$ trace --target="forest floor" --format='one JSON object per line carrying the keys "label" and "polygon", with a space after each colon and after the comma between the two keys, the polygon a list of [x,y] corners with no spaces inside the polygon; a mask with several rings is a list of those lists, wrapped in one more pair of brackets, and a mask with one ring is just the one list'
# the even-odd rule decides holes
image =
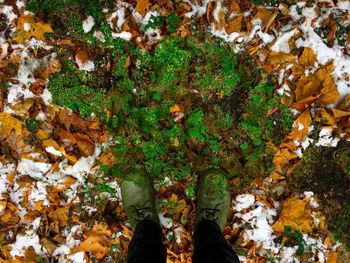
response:
{"label": "forest floor", "polygon": [[218,167],[226,172],[231,183],[232,205],[224,234],[243,262],[350,262],[350,59],[350,1],[206,0],[134,0],[118,1],[96,0],[0,0],[0,262],[124,262],[132,232],[123,209],[119,185],[128,169],[138,167],[147,171],[157,191],[157,204],[168,250],[168,262],[191,262],[193,225],[197,174],[209,167]]}

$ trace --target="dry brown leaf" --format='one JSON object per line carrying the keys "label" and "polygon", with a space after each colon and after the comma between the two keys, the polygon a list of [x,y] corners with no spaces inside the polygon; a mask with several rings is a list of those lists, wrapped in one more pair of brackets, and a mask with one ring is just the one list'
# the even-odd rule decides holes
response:
{"label": "dry brown leaf", "polygon": [[239,15],[235,17],[230,21],[226,23],[225,29],[228,35],[234,32],[241,32],[242,23],[243,19],[243,15]]}
{"label": "dry brown leaf", "polygon": [[260,19],[262,22],[262,27],[264,31],[267,31],[270,26],[276,17],[277,15],[277,13],[274,13],[270,11],[269,10],[264,8],[260,8],[256,14],[255,15],[253,19]]}
{"label": "dry brown leaf", "polygon": [[84,64],[88,62],[89,60],[89,56],[88,52],[87,52],[83,50],[79,51],[75,56],[75,60],[77,61],[81,61],[82,64]]}
{"label": "dry brown leaf", "polygon": [[100,164],[107,165],[109,167],[110,167],[114,164],[116,160],[114,154],[113,155],[112,151],[108,151],[104,153],[98,157],[98,161],[102,163]]}
{"label": "dry brown leaf", "polygon": [[236,12],[240,11],[240,9],[239,2],[235,0],[231,0],[230,3],[230,11],[232,12]]}
{"label": "dry brown leaf", "polygon": [[308,48],[310,47],[305,47],[302,54],[299,59],[298,63],[304,67],[304,70],[307,67],[313,67],[315,63],[317,60],[316,56],[313,50],[314,49]]}
{"label": "dry brown leaf", "polygon": [[294,63],[294,62],[297,58],[298,57],[292,54],[288,54],[283,52],[280,52],[272,51],[269,55],[267,59],[268,62],[275,66],[280,65],[278,64],[289,63]]}
{"label": "dry brown leaf", "polygon": [[81,251],[85,252],[89,252],[93,254],[97,259],[102,259],[108,252],[108,248],[110,247],[111,243],[110,239],[104,235],[103,234],[99,235],[94,234],[89,236],[88,235],[87,239],[82,242],[77,249],[77,252],[81,252]]}
{"label": "dry brown leaf", "polygon": [[75,133],[73,134],[76,139],[77,143],[77,147],[84,157],[91,156],[93,153],[95,148],[95,144],[94,143],[89,136],[81,133]]}
{"label": "dry brown leaf", "polygon": [[40,77],[40,78],[45,79],[46,79],[52,74],[60,71],[61,67],[61,64],[59,60],[57,59],[52,59],[49,64],[47,68],[41,72]]}
{"label": "dry brown leaf", "polygon": [[301,113],[295,121],[294,123],[294,127],[290,134],[289,133],[288,138],[292,141],[296,139],[297,139],[300,141],[302,141],[307,137],[308,133],[308,129],[312,122],[311,116],[309,110],[306,110],[302,113]]}
{"label": "dry brown leaf", "polygon": [[348,116],[350,116],[350,112],[346,111],[344,111],[336,109],[332,109],[333,114],[335,118],[340,118]]}
{"label": "dry brown leaf", "polygon": [[296,86],[295,92],[296,98],[296,102],[303,100],[304,100],[315,95],[319,90],[321,86],[321,81],[316,75],[312,75],[307,77],[303,76],[297,81]]}
{"label": "dry brown leaf", "polygon": [[110,237],[112,233],[108,228],[108,226],[104,224],[100,223],[97,223],[96,221],[96,223],[93,227],[92,231],[96,233],[97,234],[104,235],[108,237]]}
{"label": "dry brown leaf", "polygon": [[58,209],[53,210],[52,209],[48,215],[48,216],[50,220],[56,223],[61,227],[63,227],[67,225],[69,213],[70,206],[69,205],[65,205],[67,206],[56,208]]}
{"label": "dry brown leaf", "polygon": [[[336,123],[335,118],[337,118],[334,113],[334,111],[333,113],[334,117],[330,114],[324,109],[320,109],[320,110],[315,111],[315,118],[314,118],[316,122],[319,122],[326,125],[334,125]],[[349,114],[350,116],[350,111]],[[332,110],[333,111],[333,108]]]}
{"label": "dry brown leaf", "polygon": [[55,129],[56,134],[59,136],[61,142],[68,146],[67,144],[71,145],[75,145],[77,142],[76,138],[74,137],[72,133],[64,129],[57,127],[59,128]]}
{"label": "dry brown leaf", "polygon": [[281,214],[277,222],[273,226],[274,231],[275,231],[278,237],[284,232],[284,226],[290,226],[302,232],[311,232],[313,225],[313,219],[311,215],[311,209],[307,200],[301,200],[295,197],[285,200],[282,204],[282,209]]}
{"label": "dry brown leaf", "polygon": [[53,30],[49,24],[43,22],[36,17],[34,17],[30,14],[26,15],[22,14],[18,19],[15,33],[13,39],[14,40],[18,42],[23,44],[32,37],[33,37],[40,40],[45,41],[45,33],[53,33]]}
{"label": "dry brown leaf", "polygon": [[137,2],[137,4],[135,8],[135,12],[137,12],[141,14],[143,16],[145,15],[151,6],[152,5],[150,0],[136,0]]}

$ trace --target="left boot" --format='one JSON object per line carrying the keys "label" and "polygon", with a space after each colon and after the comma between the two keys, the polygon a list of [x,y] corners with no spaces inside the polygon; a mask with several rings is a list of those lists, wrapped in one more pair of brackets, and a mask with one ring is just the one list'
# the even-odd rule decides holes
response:
{"label": "left boot", "polygon": [[134,230],[138,222],[145,220],[151,220],[159,224],[159,219],[156,207],[155,200],[154,188],[149,179],[143,171],[138,169],[133,169],[127,174],[123,180],[121,185],[122,201],[124,209],[126,212],[129,222]]}

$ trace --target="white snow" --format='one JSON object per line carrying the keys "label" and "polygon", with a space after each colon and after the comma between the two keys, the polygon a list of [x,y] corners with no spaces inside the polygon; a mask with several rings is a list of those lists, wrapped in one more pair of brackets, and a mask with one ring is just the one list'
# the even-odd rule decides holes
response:
{"label": "white snow", "polygon": [[83,252],[78,252],[76,253],[75,253],[71,255],[68,256],[68,259],[71,260],[72,263],[83,263],[87,261],[84,259],[85,253]]}
{"label": "white snow", "polygon": [[161,225],[162,225],[166,228],[171,228],[173,225],[173,220],[172,218],[168,218],[166,217],[161,213],[159,213],[159,218]]}
{"label": "white snow", "polygon": [[93,71],[95,69],[95,65],[94,65],[93,61],[89,60],[85,61],[80,60],[77,56],[76,58],[76,63],[77,63],[80,70],[91,71]]}
{"label": "white snow", "polygon": [[4,5],[2,6],[0,6],[0,13],[5,14],[7,18],[8,24],[11,24],[13,20],[17,18],[17,16],[13,10],[13,7],[12,6]]}
{"label": "white snow", "polygon": [[62,153],[58,150],[56,150],[53,146],[49,146],[45,148],[46,152],[50,153],[50,154],[58,156],[62,156]]}
{"label": "white snow", "polygon": [[244,194],[236,196],[236,199],[235,199],[237,203],[235,206],[235,210],[239,212],[250,207],[254,204],[255,200],[255,196],[250,194]]}
{"label": "white snow", "polygon": [[41,255],[45,253],[46,253],[46,251],[40,243],[39,240],[39,236],[33,231],[35,230],[27,230],[25,234],[26,235],[18,234],[17,234],[15,243],[11,244],[12,248],[10,252],[11,256],[14,257],[18,256],[20,257],[24,256],[25,250],[30,247],[32,247],[37,255]]}
{"label": "white snow", "polygon": [[[350,91],[350,80],[345,81],[345,75],[350,73],[350,61],[347,56],[345,56],[343,52],[342,47],[335,45],[333,47],[329,47],[323,42],[321,38],[314,30],[322,21],[323,17],[320,17],[315,11],[315,6],[311,7],[302,7],[302,14],[305,18],[305,22],[301,23],[299,27],[303,33],[303,37],[298,39],[296,42],[296,47],[309,47],[313,49],[317,57],[318,63],[323,65],[330,61],[334,61],[333,62],[335,69],[332,73],[337,85],[338,90],[340,94],[340,100],[344,98]],[[296,14],[296,6],[292,6],[290,10],[295,19],[300,19],[300,16]]]}
{"label": "white snow", "polygon": [[2,194],[7,192],[8,185],[9,183],[7,179],[7,176],[15,171],[15,167],[14,164],[10,164],[4,165],[0,162],[0,200],[2,200]]}
{"label": "white snow", "polygon": [[323,127],[320,132],[319,135],[319,139],[317,143],[316,142],[316,146],[320,146],[335,147],[337,146],[337,144],[340,140],[339,138],[335,137],[332,136],[332,128]]}
{"label": "white snow", "polygon": [[35,162],[31,160],[25,158],[21,158],[17,166],[17,172],[22,175],[27,175],[33,178],[34,179],[39,180],[43,179],[43,175],[47,173],[53,165],[49,163],[39,162]]}
{"label": "white snow", "polygon": [[83,22],[82,26],[83,28],[84,33],[86,33],[90,32],[92,28],[95,24],[95,21],[93,17],[92,16],[88,16]]}
{"label": "white snow", "polygon": [[28,199],[31,203],[32,207],[35,207],[35,203],[33,202],[42,201],[43,201],[43,206],[49,206],[50,204],[49,200],[47,198],[46,183],[44,183],[40,181],[36,182],[36,187],[33,187],[29,196],[28,195]]}
{"label": "white snow", "polygon": [[112,32],[112,37],[115,38],[119,38],[123,39],[127,41],[131,41],[130,40],[132,36],[132,34],[131,33],[126,31],[122,31],[121,33],[116,33]]}
{"label": "white snow", "polygon": [[105,38],[104,34],[100,31],[98,31],[98,30],[94,32],[93,37],[94,37],[101,41],[101,42],[105,42]]}
{"label": "white snow", "polygon": [[272,51],[288,53],[290,53],[290,48],[288,43],[291,37],[292,37],[299,31],[296,29],[294,29],[288,32],[282,32],[280,33],[278,38],[274,44],[271,48]]}

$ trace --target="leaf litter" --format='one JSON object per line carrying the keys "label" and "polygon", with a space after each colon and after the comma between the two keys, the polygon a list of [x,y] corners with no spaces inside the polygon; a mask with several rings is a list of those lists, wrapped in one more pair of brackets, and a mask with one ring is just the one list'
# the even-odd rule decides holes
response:
{"label": "leaf litter", "polygon": [[[205,141],[210,141],[209,157],[226,159],[224,163],[211,161],[232,173],[232,212],[224,233],[239,254],[241,262],[251,262],[257,260],[275,262],[335,262],[347,258],[338,253],[341,247],[327,230],[327,222],[317,198],[312,192],[293,192],[286,181],[301,161],[305,162],[304,153],[311,147],[337,147],[339,142],[348,140],[348,112],[349,70],[347,48],[349,40],[346,29],[350,9],[347,1],[309,1],[292,4],[282,1],[271,7],[273,1],[203,1],[198,2],[189,0],[173,3],[156,3],[152,1],[120,2],[102,9],[89,6],[90,13],[78,20],[70,18],[66,24],[55,15],[48,19],[33,0],[26,5],[37,14],[25,11],[25,2],[9,3],[3,0],[0,4],[1,26],[0,44],[1,94],[0,135],[1,139],[0,182],[1,261],[46,260],[54,258],[62,262],[89,262],[93,260],[115,260],[123,262],[131,232],[122,208],[118,174],[123,163],[120,158],[129,158],[123,151],[125,136],[131,136],[132,145],[141,145],[147,160],[147,169],[155,169],[159,164],[150,162],[169,151],[158,146],[168,141],[153,144],[131,131],[113,134],[115,128],[136,128],[131,124],[119,127],[112,108],[119,109],[122,102],[116,100],[105,106],[99,102],[109,93],[93,90],[85,98],[69,97],[59,101],[63,88],[77,87],[77,93],[94,85],[91,72],[96,72],[102,64],[91,47],[104,48],[112,47],[112,55],[123,55],[118,45],[127,41],[137,46],[118,61],[128,70],[132,67],[150,67],[146,59],[162,64],[161,52],[178,52],[179,57],[162,65],[184,65],[188,55],[173,43],[169,50],[163,41],[171,36],[186,42],[197,27],[233,45],[231,52],[238,54],[247,53],[264,72],[262,77],[274,82],[274,86],[261,84],[248,93],[246,112],[231,112],[239,116],[240,128],[244,133],[238,148],[247,163],[245,170],[254,173],[247,184],[237,170],[240,163],[228,162],[228,156],[239,157],[232,152],[227,153],[215,144],[216,128],[209,125],[203,110],[193,109],[186,100],[190,96],[180,95],[165,106],[173,119],[173,124],[164,116],[162,125],[170,126],[169,137],[174,147],[182,150],[184,143],[200,148],[205,157]],[[195,156],[190,158],[192,167],[182,166],[184,177],[176,178],[171,172],[155,181],[159,191],[161,218],[166,230],[169,262],[190,262],[192,250],[190,233],[193,207],[193,178],[187,176],[198,162]],[[262,123],[253,118],[259,113],[251,109],[252,105],[267,102],[261,99],[261,95],[266,96],[275,94],[276,100],[269,102],[261,117],[278,115],[285,107],[293,113],[292,124],[285,136],[275,143],[269,134],[279,128],[273,126],[271,131],[261,129],[261,125],[278,124],[271,119]],[[208,76],[191,94],[200,94],[211,107],[213,99],[225,101],[232,93],[231,87],[237,85],[237,80],[227,77],[222,85]],[[255,167],[249,168],[258,151],[272,151],[272,168],[266,168],[261,175]],[[136,117],[146,115],[144,124],[152,126],[162,114],[154,109],[134,113]],[[172,74],[174,67],[165,68],[165,74],[160,83],[149,82],[158,87],[174,85]],[[125,69],[119,69],[106,77],[110,83],[95,84],[106,87],[124,78]],[[57,85],[56,92],[50,84],[65,69],[69,74],[63,85]],[[233,121],[227,116],[218,136],[227,136]],[[143,98],[141,87],[123,83],[130,93]],[[187,142],[181,134],[182,123],[192,139]],[[157,50],[156,55],[139,56],[137,47],[144,52]],[[153,94],[155,106],[166,93]],[[103,63],[107,74],[114,67],[113,62]],[[233,67],[227,62],[221,70],[232,73]],[[111,170],[117,171],[116,178],[109,176]],[[216,91],[210,83],[216,83],[220,88]],[[219,108],[215,108],[215,114],[222,114]],[[58,2],[57,10],[65,9]],[[222,143],[230,144],[230,140],[223,139]],[[56,18],[60,26],[52,25]],[[185,152],[186,158],[194,152]],[[74,33],[64,35],[67,30]],[[201,76],[200,68],[195,68]],[[208,90],[202,89],[207,84]]]}

